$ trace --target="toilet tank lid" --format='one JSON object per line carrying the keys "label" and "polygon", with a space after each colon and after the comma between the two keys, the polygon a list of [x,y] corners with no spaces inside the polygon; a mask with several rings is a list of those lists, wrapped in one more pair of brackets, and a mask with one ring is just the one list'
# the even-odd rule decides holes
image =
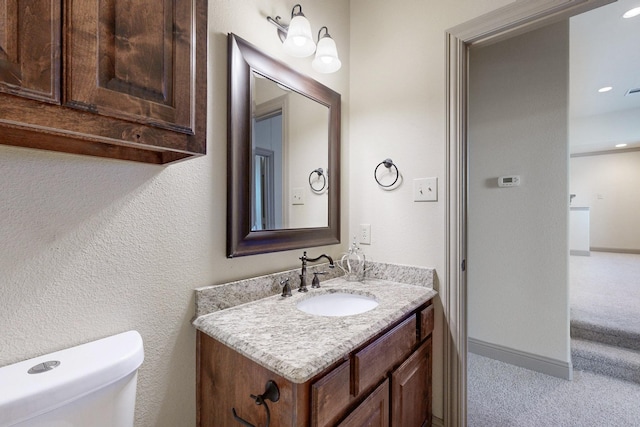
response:
{"label": "toilet tank lid", "polygon": [[[125,377],[138,369],[144,359],[143,340],[137,331],[129,331],[112,336],[6,366],[0,367],[0,426],[10,425],[31,418],[60,407],[99,389],[107,386]],[[29,374],[29,369],[50,361],[60,361],[59,366],[41,373]]]}

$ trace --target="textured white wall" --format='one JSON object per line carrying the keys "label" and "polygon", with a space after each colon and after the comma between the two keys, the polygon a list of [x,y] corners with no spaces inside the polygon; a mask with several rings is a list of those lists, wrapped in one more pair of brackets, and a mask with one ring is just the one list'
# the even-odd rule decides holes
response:
{"label": "textured white wall", "polygon": [[[467,0],[419,2],[414,0],[351,0],[351,96],[348,170],[349,200],[349,236],[357,235],[361,223],[371,224],[371,246],[361,246],[367,256],[375,261],[432,267],[441,275],[445,266],[444,251],[445,206],[444,197],[445,149],[445,30],[510,3],[506,0],[471,1]],[[434,415],[440,418],[443,414],[442,387],[442,311],[438,303],[434,341]],[[373,179],[374,167],[388,156],[395,162],[403,175],[403,184],[394,191],[382,191]],[[413,203],[413,179],[438,176],[439,201]]]}
{"label": "textured white wall", "polygon": [[640,192],[637,187],[640,182],[640,151],[633,151],[593,156],[573,157],[570,161],[570,192],[577,195],[573,200],[572,206],[591,206],[590,215],[591,222],[590,227],[591,247],[640,251],[640,222],[638,212],[640,212]]}
{"label": "textured white wall", "polygon": [[[471,338],[565,362],[569,362],[568,249],[568,144],[567,138],[568,28],[566,21],[489,46],[472,49],[470,59],[469,164],[468,333]],[[497,188],[497,176],[519,174],[522,180],[521,187]]]}
{"label": "textured white wall", "polygon": [[[225,252],[226,231],[227,33],[231,31],[343,94],[343,100],[348,101],[349,51],[349,3],[342,0],[331,0],[303,5],[315,31],[322,25],[328,25],[340,52],[344,70],[325,77],[312,72],[309,60],[285,59],[274,27],[266,21],[266,15],[287,17],[293,4],[283,1],[245,0],[209,1],[209,51],[208,156],[164,167],[0,146],[0,341],[0,366],[135,328],[144,338],[145,360],[139,375],[136,426],[195,426],[195,331],[190,322],[194,313],[193,288],[294,268],[298,263],[299,250],[227,260]],[[312,253],[341,251],[336,247],[312,249]],[[348,112],[343,112],[343,130],[348,134]]]}

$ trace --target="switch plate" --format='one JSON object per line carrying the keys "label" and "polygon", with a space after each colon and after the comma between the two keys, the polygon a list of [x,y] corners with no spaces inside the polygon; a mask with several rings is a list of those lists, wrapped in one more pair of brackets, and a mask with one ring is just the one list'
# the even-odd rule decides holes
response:
{"label": "switch plate", "polygon": [[414,192],[414,201],[418,202],[427,201],[437,201],[437,177],[432,177],[428,178],[424,178],[414,179],[413,194]]}
{"label": "switch plate", "polygon": [[371,225],[369,224],[361,224],[360,227],[360,237],[359,242],[362,244],[370,245],[371,243]]}
{"label": "switch plate", "polygon": [[304,188],[293,188],[292,191],[291,205],[304,205]]}

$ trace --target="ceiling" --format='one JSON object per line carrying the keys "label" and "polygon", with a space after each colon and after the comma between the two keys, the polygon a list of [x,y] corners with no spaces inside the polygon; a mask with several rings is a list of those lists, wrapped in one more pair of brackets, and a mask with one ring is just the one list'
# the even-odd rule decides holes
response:
{"label": "ceiling", "polygon": [[[640,6],[640,0],[620,0],[570,19],[570,116],[571,122],[570,137],[572,153],[615,149],[615,143],[624,142],[628,144],[626,148],[640,147],[640,94],[625,96],[628,90],[640,88],[640,16],[624,20],[622,16],[627,10]],[[605,86],[614,87],[611,91],[599,94],[598,89]]]}

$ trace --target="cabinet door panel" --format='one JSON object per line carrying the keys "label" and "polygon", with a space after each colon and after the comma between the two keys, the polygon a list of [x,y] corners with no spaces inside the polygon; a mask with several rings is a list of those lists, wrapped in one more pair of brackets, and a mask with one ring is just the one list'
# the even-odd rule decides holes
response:
{"label": "cabinet door panel", "polygon": [[28,1],[8,0],[0,0],[0,92],[7,93],[37,100],[54,103],[60,103],[60,60],[61,38],[61,12],[59,0],[32,0]]}
{"label": "cabinet door panel", "polygon": [[67,70],[65,100],[66,105],[104,115],[161,127],[188,134],[193,134],[193,110],[195,63],[191,46],[195,36],[195,28],[191,18],[194,12],[194,0],[140,0],[133,2],[121,2],[113,0],[81,1],[70,0],[66,16],[66,27],[68,36],[65,63]]}
{"label": "cabinet door panel", "polygon": [[311,386],[312,406],[312,427],[326,427],[335,425],[335,422],[342,417],[347,407],[353,400],[350,394],[350,362],[347,360]]}
{"label": "cabinet door panel", "polygon": [[342,422],[337,427],[389,427],[389,380],[387,379],[377,388]]}
{"label": "cabinet door panel", "polygon": [[391,374],[391,391],[392,407],[391,412],[391,427],[421,427],[430,423],[431,405],[431,339],[427,339],[400,367]]}
{"label": "cabinet door panel", "polygon": [[354,389],[352,394],[356,396],[360,393],[364,392],[384,378],[391,369],[399,364],[404,358],[410,354],[417,341],[416,329],[417,325],[415,314],[411,316],[369,345],[355,354],[353,359],[354,369]]}

